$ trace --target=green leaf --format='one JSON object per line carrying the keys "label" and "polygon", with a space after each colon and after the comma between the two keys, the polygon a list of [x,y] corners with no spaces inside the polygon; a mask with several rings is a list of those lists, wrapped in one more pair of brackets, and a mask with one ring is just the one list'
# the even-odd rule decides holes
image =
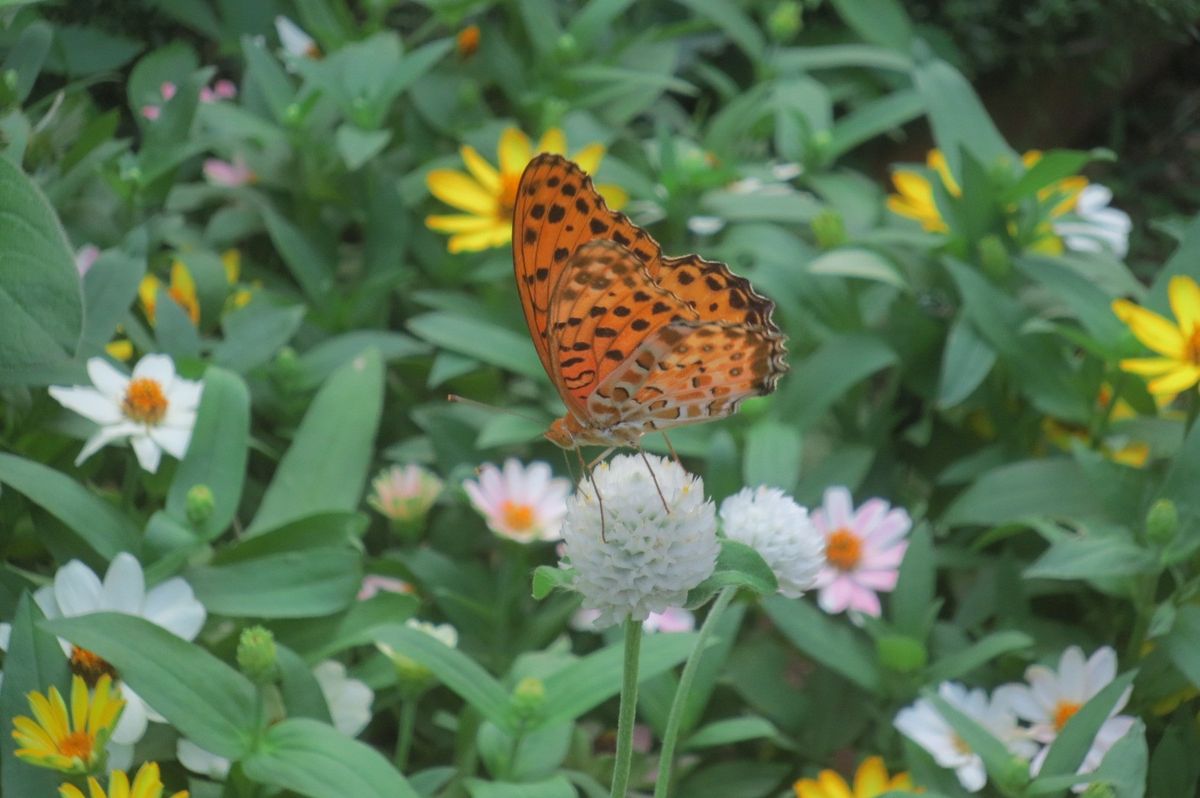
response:
{"label": "green leaf", "polygon": [[784,420],[792,424],[797,430],[802,431],[821,419],[829,409],[846,391],[872,374],[897,362],[897,354],[877,337],[864,335],[846,335],[828,340],[815,352],[796,366],[794,373],[785,378],[782,398],[776,403],[786,414]]}
{"label": "green leaf", "polygon": [[965,713],[932,690],[926,690],[923,696],[933,704],[937,711],[949,724],[972,752],[980,756],[989,775],[994,778],[1006,772],[1011,756],[1005,744],[994,736],[973,717]]}
{"label": "green leaf", "polygon": [[1096,488],[1076,461],[1064,458],[1052,458],[1009,463],[987,472],[956,498],[945,511],[941,522],[951,526],[978,524],[994,526],[1028,517],[1045,517],[1078,521],[1105,520],[1104,507],[1096,499]]}
{"label": "green leaf", "polygon": [[533,575],[532,584],[532,597],[538,600],[542,600],[556,589],[570,589],[574,580],[574,574],[572,570],[556,566],[543,565],[536,568]]}
{"label": "green leaf", "polygon": [[276,650],[280,676],[279,687],[289,717],[302,717],[326,723],[331,723],[330,709],[323,692],[308,663],[296,653],[286,646],[277,645]]}
{"label": "green leaf", "polygon": [[111,504],[57,470],[13,455],[0,453],[0,484],[5,485],[22,494],[66,525],[106,563],[122,551],[138,553],[140,541],[140,530]]}
{"label": "green leaf", "polygon": [[834,250],[820,255],[808,264],[808,272],[815,274],[859,278],[884,283],[908,291],[908,286],[905,279],[889,261],[871,250],[853,247]]}
{"label": "green leaf", "polygon": [[791,492],[799,478],[801,465],[802,443],[801,436],[794,426],[769,419],[764,419],[755,423],[747,434],[745,455],[743,461],[743,477],[745,485],[752,487],[771,486],[782,488],[785,492]]}
{"label": "green leaf", "polygon": [[1173,663],[1188,679],[1194,685],[1200,687],[1200,606],[1189,604],[1178,608],[1174,623],[1164,642],[1167,653]]}
{"label": "green leaf", "polygon": [[503,782],[488,782],[472,778],[464,781],[464,785],[471,798],[577,798],[578,793],[567,778],[560,774],[547,780],[536,782],[507,783]]}
{"label": "green leaf", "polygon": [[[569,664],[544,679],[545,702],[543,711],[532,724],[534,728],[575,720],[597,706],[620,692],[623,674],[624,648],[622,643],[615,643]],[[643,639],[638,671],[639,682],[649,679],[681,663],[691,654],[696,642],[697,633],[672,633],[648,636]]]}
{"label": "green leaf", "polygon": [[145,273],[146,265],[144,259],[133,257],[119,250],[108,250],[100,255],[83,279],[84,305],[86,310],[79,354],[83,357],[93,357],[101,354],[137,296],[138,288]]}
{"label": "green leaf", "polygon": [[67,381],[72,371],[69,361],[78,346],[83,328],[83,306],[81,285],[70,246],[55,212],[33,181],[7,160],[0,159],[0,283],[0,367],[0,385],[47,384],[58,380]]}
{"label": "green leaf", "polygon": [[292,275],[308,298],[316,303],[324,303],[332,287],[334,257],[323,246],[319,246],[313,240],[278,211],[266,199],[260,199],[257,203],[269,235]]}
{"label": "green leaf", "polygon": [[970,84],[956,69],[946,62],[937,58],[931,58],[916,65],[912,75],[915,86],[926,107],[936,143],[946,158],[951,171],[962,185],[962,154],[964,150],[972,154],[979,162],[987,167],[1003,160],[1016,164],[1018,159],[995,126]]}
{"label": "green leaf", "polygon": [[1028,278],[1045,286],[1071,313],[1094,338],[1103,343],[1109,343],[1114,346],[1125,336],[1127,329],[1111,310],[1112,297],[1092,280],[1060,262],[1058,258],[1026,255],[1015,259],[1016,265]]}
{"label": "green leaf", "polygon": [[211,613],[235,617],[290,618],[327,616],[344,609],[353,602],[362,580],[361,554],[347,548],[324,547],[297,551],[291,551],[227,565],[193,567],[186,575],[198,598]]}
{"label": "green leaf", "polygon": [[242,50],[246,63],[246,80],[257,88],[277,122],[288,122],[289,110],[295,102],[295,90],[286,72],[274,57],[268,53],[266,44],[262,37],[242,36]]}
{"label": "green leaf", "polygon": [[248,529],[248,534],[255,534],[290,521],[321,512],[353,509],[358,506],[366,480],[382,406],[383,370],[379,355],[373,350],[347,363],[331,377],[314,399],[298,429],[292,444],[282,458],[266,491],[258,511]]}
{"label": "green leaf", "polygon": [[984,380],[996,362],[996,353],[975,331],[965,317],[960,317],[954,321],[947,338],[939,379],[937,401],[939,408],[946,409],[956,406],[967,399]]}
{"label": "green leaf", "polygon": [[305,718],[288,718],[268,729],[257,750],[241,763],[247,777],[257,782],[282,788],[310,798],[419,798],[417,793],[386,759],[370,746],[348,737],[327,724]]}
{"label": "green leaf", "polygon": [[905,53],[909,51],[913,36],[912,25],[902,5],[896,0],[833,0],[833,6],[844,22],[866,41]]}
{"label": "green leaf", "polygon": [[900,567],[898,581],[889,603],[889,614],[897,631],[920,640],[926,640],[932,619],[930,611],[936,600],[936,567],[930,530],[927,524],[921,524],[912,532]]}
{"label": "green leaf", "polygon": [[702,196],[701,203],[704,210],[729,222],[746,222],[765,221],[785,223],[809,223],[823,210],[823,206],[810,195],[801,193],[773,194],[765,193],[753,194],[737,193],[729,191],[711,191]]}
{"label": "green leaf", "polygon": [[118,613],[103,612],[43,622],[45,628],[79,646],[95,653],[113,665],[129,685],[184,736],[216,755],[237,760],[249,752],[258,733],[259,702],[256,689],[245,677],[201,648],[140,617]]}
{"label": "green leaf", "polygon": [[[434,312],[413,317],[407,323],[408,328],[416,335],[439,347],[474,357],[488,363],[534,379],[544,378],[545,372],[527,335],[516,333],[483,320],[441,312]],[[488,342],[486,347],[479,346],[482,341]]]}
{"label": "green leaf", "polygon": [[763,59],[765,44],[758,26],[734,3],[727,0],[677,0],[683,5],[689,8],[699,17],[705,18],[714,24],[754,62],[759,62]]}
{"label": "green leaf", "polygon": [[912,69],[913,61],[905,54],[881,47],[862,44],[834,44],[813,46],[782,48],[773,55],[773,65],[782,73],[805,72],[824,69],[862,68],[888,70],[907,73]]}
{"label": "green leaf", "polygon": [[1064,178],[1076,175],[1090,161],[1103,155],[1103,151],[1052,150],[1047,152],[1031,167],[1007,190],[1001,194],[1000,200],[1005,203],[1012,203],[1029,196],[1033,196],[1041,189],[1051,185]]}
{"label": "green leaf", "polygon": [[392,135],[390,130],[378,130],[368,131],[347,123],[339,126],[335,133],[335,145],[350,172],[357,170],[381,152],[388,144]]}
{"label": "green leaf", "polygon": [[690,610],[702,606],[716,593],[727,587],[746,588],[760,595],[773,595],[780,589],[775,574],[756,549],[741,542],[722,537],[719,542],[721,546],[716,567],[713,574],[689,592],[685,605]]}
{"label": "green leaf", "polygon": [[468,655],[443,643],[426,632],[405,626],[395,624],[377,632],[374,640],[390,647],[396,652],[423,664],[436,675],[439,681],[499,728],[513,732],[513,717],[511,716],[508,693],[498,682]]}
{"label": "green leaf", "polygon": [[61,774],[25,763],[14,756],[17,745],[11,734],[13,717],[33,715],[26,696],[34,690],[45,694],[51,686],[56,686],[69,703],[71,677],[66,658],[54,635],[46,633],[39,625],[44,616],[28,593],[23,593],[12,618],[12,626],[4,662],[4,678],[0,690],[0,727],[6,732],[0,735],[0,790],[4,795],[25,796],[52,795],[62,780]]}
{"label": "green leaf", "polygon": [[250,400],[247,388],[239,377],[216,366],[209,366],[204,375],[204,386],[196,423],[186,455],[177,468],[167,498],[167,511],[178,521],[187,523],[187,494],[194,486],[205,485],[211,490],[214,502],[212,515],[196,526],[197,535],[206,540],[213,540],[227,528],[235,516],[242,494],[250,431]]}
{"label": "green leaf", "polygon": [[350,546],[356,548],[370,521],[363,513],[351,511],[342,511],[317,514],[293,521],[252,536],[243,536],[233,546],[221,549],[212,556],[211,564],[224,565],[244,562],[267,556],[317,548],[339,547]]}
{"label": "green leaf", "polygon": [[768,739],[778,743],[784,738],[770,721],[759,717],[742,717],[717,721],[706,725],[688,737],[683,746],[684,750],[690,750],[729,745],[756,739]]}
{"label": "green leaf", "polygon": [[380,330],[357,330],[330,338],[312,347],[300,356],[299,363],[302,370],[301,385],[307,389],[318,385],[343,364],[360,356],[370,349],[375,349],[385,361],[428,355],[429,347],[404,334]]}
{"label": "green leaf", "polygon": [[420,601],[414,596],[384,592],[363,601],[355,602],[346,613],[328,618],[273,622],[271,626],[280,642],[302,654],[309,663],[315,663],[357,645],[373,644],[380,630],[394,626],[415,615]]}
{"label": "green leaf", "polygon": [[1200,424],[1193,424],[1179,452],[1171,463],[1156,499],[1167,499],[1175,504],[1179,519],[1176,534],[1167,551],[1172,554],[1179,548],[1193,547],[1200,534],[1200,491],[1196,491],[1196,474],[1200,473]]}
{"label": "green leaf", "polygon": [[270,360],[293,336],[299,328],[307,310],[302,305],[286,306],[274,306],[262,301],[257,301],[224,315],[221,322],[225,338],[213,351],[213,362],[243,374]]}
{"label": "green leaf", "polygon": [[878,693],[881,689],[880,676],[870,647],[857,631],[839,624],[803,600],[772,596],[763,601],[764,609],[783,635],[805,654],[867,691]]}
{"label": "green leaf", "polygon": [[1113,535],[1070,537],[1056,542],[1022,573],[1025,578],[1057,579],[1062,580],[1100,579],[1129,576],[1154,572],[1160,567],[1154,554],[1130,540]]}
{"label": "green leaf", "polygon": [[53,39],[53,30],[49,24],[41,21],[35,21],[25,27],[10,48],[0,69],[3,73],[13,72],[16,77],[16,84],[12,90],[12,98],[19,107],[27,99],[35,83],[44,63]]}
{"label": "green leaf", "polygon": [[1070,718],[1051,745],[1039,774],[1039,778],[1075,773],[1091,746],[1097,733],[1117,705],[1123,701],[1137,671],[1130,671],[1118,676],[1092,698]]}
{"label": "green leaf", "polygon": [[1035,640],[1023,632],[1012,630],[1007,630],[989,634],[961,651],[942,657],[929,666],[926,672],[926,682],[933,683],[960,678],[1008,653],[1028,648],[1034,645]]}
{"label": "green leaf", "polygon": [[862,104],[836,121],[830,133],[830,142],[820,149],[825,163],[830,163],[859,145],[885,133],[899,128],[921,115],[925,108],[922,98],[912,90],[898,90]]}

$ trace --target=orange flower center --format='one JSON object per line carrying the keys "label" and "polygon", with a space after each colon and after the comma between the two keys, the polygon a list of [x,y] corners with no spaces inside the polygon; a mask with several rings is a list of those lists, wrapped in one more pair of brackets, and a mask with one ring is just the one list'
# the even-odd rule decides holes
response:
{"label": "orange flower center", "polygon": [[506,525],[515,532],[521,532],[528,531],[534,524],[535,516],[533,508],[526,504],[520,504],[510,501],[505,501],[501,506],[501,515]]}
{"label": "orange flower center", "polygon": [[1194,326],[1190,336],[1185,343],[1185,359],[1190,360],[1193,365],[1200,365],[1200,322]]}
{"label": "orange flower center", "polygon": [[459,56],[464,59],[469,57],[477,51],[480,43],[481,34],[480,29],[477,25],[470,25],[459,32],[456,38],[457,51]]}
{"label": "orange flower center", "polygon": [[168,408],[168,402],[160,384],[155,380],[147,378],[141,378],[130,381],[122,405],[122,411],[126,417],[141,423],[155,425],[162,421]]}
{"label": "orange flower center", "polygon": [[90,687],[94,687],[102,675],[106,674],[115,679],[117,675],[114,667],[105,660],[89,650],[76,646],[72,650],[70,657],[69,666],[73,673],[80,676]]}
{"label": "orange flower center", "polygon": [[1053,722],[1056,730],[1061,731],[1073,715],[1081,708],[1081,704],[1065,701],[1059,701],[1056,705]]}
{"label": "orange flower center", "polygon": [[61,739],[58,746],[60,753],[64,756],[70,758],[78,758],[85,761],[90,760],[93,752],[93,739],[84,729],[70,733]]}
{"label": "orange flower center", "polygon": [[851,530],[844,528],[839,528],[829,535],[827,539],[826,556],[828,563],[842,571],[849,571],[856,567],[862,556],[862,539]]}
{"label": "orange flower center", "polygon": [[501,174],[501,183],[497,201],[498,205],[497,216],[503,220],[511,220],[516,200],[521,174],[506,174]]}

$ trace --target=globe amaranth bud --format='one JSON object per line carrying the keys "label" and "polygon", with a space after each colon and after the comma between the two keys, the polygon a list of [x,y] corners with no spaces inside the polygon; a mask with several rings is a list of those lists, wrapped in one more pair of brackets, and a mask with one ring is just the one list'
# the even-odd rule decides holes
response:
{"label": "globe amaranth bud", "polygon": [[801,4],[792,0],[785,0],[776,5],[771,11],[768,17],[766,26],[773,40],[777,42],[784,43],[791,42],[803,28],[803,10]]}
{"label": "globe amaranth bud", "polygon": [[545,692],[544,683],[539,679],[532,677],[526,677],[519,682],[514,689],[511,696],[511,705],[517,716],[523,719],[531,718],[540,710],[545,700]]}
{"label": "globe amaranth bud", "polygon": [[876,642],[877,652],[880,662],[889,669],[898,673],[909,673],[919,670],[927,663],[928,655],[926,648],[920,641],[905,635],[894,634],[880,636]]}
{"label": "globe amaranth bud", "polygon": [[1173,501],[1164,498],[1154,502],[1147,514],[1146,521],[1146,532],[1148,540],[1155,545],[1164,546],[1172,541],[1176,536],[1178,530],[1179,518],[1177,507]]}
{"label": "globe amaranth bud", "polygon": [[206,484],[195,484],[187,491],[185,501],[185,511],[188,522],[195,527],[199,527],[211,517],[215,504],[215,498],[211,489]]}
{"label": "globe amaranth bud", "polygon": [[278,679],[279,669],[276,645],[271,631],[259,625],[245,628],[240,635],[236,654],[239,670],[258,685],[270,684]]}
{"label": "globe amaranth bud", "polygon": [[846,243],[847,235],[843,218],[840,213],[832,209],[825,209],[816,215],[811,222],[812,231],[819,247],[825,250],[834,249]]}
{"label": "globe amaranth bud", "polygon": [[979,243],[979,256],[982,271],[990,278],[994,280],[1005,280],[1012,271],[1011,257],[1003,242],[996,235],[987,235]]}

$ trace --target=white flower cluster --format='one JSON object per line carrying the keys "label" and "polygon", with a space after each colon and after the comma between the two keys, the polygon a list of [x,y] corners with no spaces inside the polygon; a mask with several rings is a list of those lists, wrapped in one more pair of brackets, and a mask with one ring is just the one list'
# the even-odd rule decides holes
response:
{"label": "white flower cluster", "polygon": [[778,488],[759,487],[745,489],[723,501],[720,510],[723,531],[728,538],[742,542],[756,549],[777,576],[780,594],[792,598],[798,597],[813,586],[825,562],[825,540],[810,520],[807,511]]}
{"label": "white flower cluster", "polygon": [[682,605],[689,591],[713,573],[719,549],[715,507],[704,496],[703,482],[672,461],[661,458],[621,455],[595,468],[590,481],[585,479],[568,503],[563,529],[565,558],[575,570],[575,588],[583,597],[584,607],[600,612],[595,627],[607,627],[631,618],[643,622],[651,613]]}

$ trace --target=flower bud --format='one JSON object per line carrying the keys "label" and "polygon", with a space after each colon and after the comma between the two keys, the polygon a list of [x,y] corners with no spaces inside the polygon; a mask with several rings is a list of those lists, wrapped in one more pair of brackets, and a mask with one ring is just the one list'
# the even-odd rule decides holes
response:
{"label": "flower bud", "polygon": [[1147,514],[1146,521],[1146,532],[1148,540],[1156,546],[1164,546],[1174,539],[1178,530],[1179,519],[1177,507],[1172,500],[1163,498],[1154,502]]}
{"label": "flower bud", "polygon": [[544,683],[539,679],[532,677],[526,677],[517,684],[511,696],[511,706],[520,719],[528,719],[536,715],[544,703],[545,697]]}
{"label": "flower bud", "polygon": [[372,492],[367,502],[387,518],[402,525],[419,527],[425,516],[442,491],[443,483],[433,474],[417,465],[410,464],[405,466],[395,466],[382,470],[372,482]]}
{"label": "flower bud", "polygon": [[834,249],[846,243],[847,237],[843,217],[838,211],[831,208],[822,211],[813,218],[811,225],[813,233],[819,247],[825,250]]}
{"label": "flower bud", "polygon": [[772,39],[779,43],[787,43],[793,40],[803,28],[802,6],[794,0],[785,0],[776,5],[767,17],[766,26]]}
{"label": "flower bud", "polygon": [[981,269],[991,280],[1006,280],[1012,269],[1011,258],[1002,241],[996,235],[988,235],[979,242],[979,254]]}
{"label": "flower bud", "polygon": [[[376,642],[376,648],[390,659],[397,674],[398,687],[402,695],[408,698],[415,698],[435,684],[435,679],[431,670],[422,663],[384,643]],[[437,625],[411,618],[404,624],[410,628],[426,633],[452,648],[457,647],[458,633],[450,624]]]}
{"label": "flower bud", "polygon": [[279,675],[276,645],[271,631],[259,625],[245,628],[240,635],[236,655],[239,669],[256,684],[265,685],[276,681]]}
{"label": "flower bud", "polygon": [[899,673],[912,673],[923,667],[927,663],[928,653],[925,646],[919,641],[905,635],[891,634],[882,636],[876,641],[877,654],[881,663],[890,670]]}
{"label": "flower bud", "polygon": [[1093,782],[1086,787],[1080,798],[1116,798],[1118,794],[1108,782]]}
{"label": "flower bud", "polygon": [[996,783],[1004,795],[1024,794],[1024,787],[1030,783],[1030,766],[1028,760],[1018,756],[1012,756],[1006,761],[1001,770],[995,777]]}
{"label": "flower bud", "polygon": [[185,511],[188,522],[195,527],[199,527],[211,517],[215,504],[215,498],[210,488],[204,484],[195,484],[187,491],[185,499]]}

